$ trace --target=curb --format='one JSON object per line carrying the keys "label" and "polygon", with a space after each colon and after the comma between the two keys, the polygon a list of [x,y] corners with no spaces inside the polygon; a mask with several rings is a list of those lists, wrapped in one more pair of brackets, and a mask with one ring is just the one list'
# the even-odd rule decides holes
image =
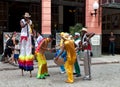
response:
{"label": "curb", "polygon": [[[92,65],[96,65],[107,64],[113,64],[120,63],[120,61],[113,61],[111,62],[104,62],[92,63]],[[9,64],[16,67],[12,68],[4,68],[0,69],[0,71],[4,71],[5,69],[5,71],[12,70],[18,70],[20,68],[16,65],[12,64]],[[58,67],[60,66],[54,65],[49,65],[48,68],[51,68]],[[33,68],[39,68],[37,66]],[[85,64],[80,64],[82,66]]]}

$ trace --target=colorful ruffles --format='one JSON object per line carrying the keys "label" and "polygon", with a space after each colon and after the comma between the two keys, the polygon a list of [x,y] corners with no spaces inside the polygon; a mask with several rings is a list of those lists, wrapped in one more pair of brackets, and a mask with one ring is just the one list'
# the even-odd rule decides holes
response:
{"label": "colorful ruffles", "polygon": [[34,56],[33,55],[25,56],[20,55],[18,60],[19,66],[19,68],[24,70],[27,71],[32,71],[34,69],[33,66],[33,62]]}

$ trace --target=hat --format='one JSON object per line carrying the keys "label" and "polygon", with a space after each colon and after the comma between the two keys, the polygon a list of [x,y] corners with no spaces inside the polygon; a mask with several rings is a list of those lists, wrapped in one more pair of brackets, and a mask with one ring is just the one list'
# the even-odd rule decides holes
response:
{"label": "hat", "polygon": [[69,34],[68,33],[64,33],[62,37],[64,39],[68,39],[69,38]]}
{"label": "hat", "polygon": [[81,32],[82,31],[86,31],[87,33],[87,29],[86,28],[82,28]]}
{"label": "hat", "polygon": [[75,35],[80,36],[80,33],[76,32],[75,31]]}
{"label": "hat", "polygon": [[60,34],[61,38],[64,34],[64,32],[61,32]]}
{"label": "hat", "polygon": [[69,35],[68,39],[71,40],[73,40],[73,36],[71,35]]}
{"label": "hat", "polygon": [[27,12],[25,12],[24,17],[31,17],[31,15]]}

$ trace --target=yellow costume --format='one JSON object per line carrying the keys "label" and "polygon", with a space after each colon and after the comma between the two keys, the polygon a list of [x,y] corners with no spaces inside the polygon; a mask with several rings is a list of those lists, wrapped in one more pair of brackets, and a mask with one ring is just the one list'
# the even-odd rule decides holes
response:
{"label": "yellow costume", "polygon": [[64,49],[66,50],[67,54],[67,60],[65,64],[66,71],[68,76],[68,78],[66,82],[70,83],[74,82],[73,75],[73,67],[76,60],[76,54],[75,50],[74,41],[72,40],[65,40],[64,43]]}
{"label": "yellow costume", "polygon": [[43,39],[36,50],[36,54],[38,62],[38,67],[39,67],[38,71],[37,78],[44,79],[46,78],[44,77],[50,75],[48,74],[47,63],[46,58],[44,54],[47,49],[47,48],[49,41],[50,43],[49,38],[44,38],[46,39]]}

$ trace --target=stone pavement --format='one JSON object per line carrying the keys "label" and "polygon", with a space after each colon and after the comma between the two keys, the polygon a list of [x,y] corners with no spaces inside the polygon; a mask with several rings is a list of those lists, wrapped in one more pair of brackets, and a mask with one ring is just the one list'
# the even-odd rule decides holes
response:
{"label": "stone pavement", "polygon": [[[92,63],[93,65],[98,64],[105,64],[116,63],[120,63],[120,55],[114,55],[116,56],[108,55],[103,55],[100,57],[92,58]],[[4,63],[0,62],[0,71],[5,70],[13,70],[18,69],[18,65],[13,65],[8,63]],[[57,66],[54,62],[53,60],[47,60],[48,66],[48,68],[57,67]],[[82,67],[83,63],[83,57],[80,61],[80,64]],[[37,62],[34,62],[34,67],[37,68]]]}

